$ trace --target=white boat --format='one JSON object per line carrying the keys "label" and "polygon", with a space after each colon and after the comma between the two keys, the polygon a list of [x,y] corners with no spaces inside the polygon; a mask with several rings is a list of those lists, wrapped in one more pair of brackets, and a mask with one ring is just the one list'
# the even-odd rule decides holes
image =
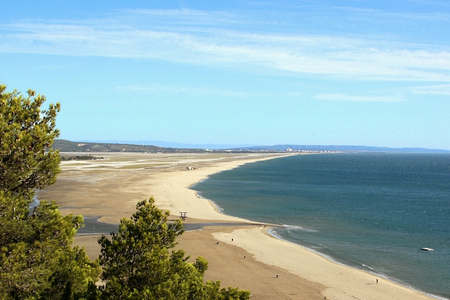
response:
{"label": "white boat", "polygon": [[434,251],[434,249],[432,248],[424,247],[419,250],[426,251]]}

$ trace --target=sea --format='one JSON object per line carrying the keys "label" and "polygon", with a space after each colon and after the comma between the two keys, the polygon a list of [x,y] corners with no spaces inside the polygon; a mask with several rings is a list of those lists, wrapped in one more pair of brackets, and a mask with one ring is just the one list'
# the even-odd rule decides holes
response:
{"label": "sea", "polygon": [[[292,156],[247,164],[235,169],[215,174],[192,187],[202,196],[212,200],[227,214],[252,220],[283,225],[272,230],[273,236],[305,246],[336,261],[377,274],[444,299],[450,298],[450,154],[337,153]],[[435,249],[433,251],[421,251],[423,247]]]}

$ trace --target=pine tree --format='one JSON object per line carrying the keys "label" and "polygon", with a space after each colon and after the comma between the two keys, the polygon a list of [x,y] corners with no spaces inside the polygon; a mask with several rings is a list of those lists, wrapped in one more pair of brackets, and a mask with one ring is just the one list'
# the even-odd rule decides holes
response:
{"label": "pine tree", "polygon": [[0,189],[11,193],[24,195],[30,198],[36,189],[40,189],[53,183],[59,170],[60,157],[57,151],[50,149],[55,139],[60,133],[55,127],[56,114],[60,109],[60,104],[50,104],[48,110],[41,110],[41,106],[46,100],[45,96],[37,95],[32,90],[28,90],[26,97],[17,91],[6,92],[6,85],[0,85]]}
{"label": "pine tree", "polygon": [[0,84],[0,299],[249,299],[249,293],[235,288],[221,288],[219,282],[203,282],[203,275],[207,268],[207,262],[201,258],[192,263],[182,250],[173,250],[175,239],[183,233],[181,221],[170,223],[167,218],[169,214],[156,208],[153,200],[138,202],[136,213],[129,219],[125,218],[121,220],[118,233],[113,233],[110,238],[103,236],[99,241],[101,248],[100,263],[103,268],[102,278],[106,285],[98,287],[94,284],[99,280],[100,267],[97,262],[90,261],[83,249],[73,246],[73,238],[83,222],[82,216],[62,216],[54,203],[42,202],[32,209],[30,205],[36,189],[41,189],[53,183],[59,170],[60,154],[51,148],[59,132],[55,127],[55,121],[59,106],[50,104],[47,110],[40,110],[46,98],[29,90],[26,97],[16,91],[6,93],[6,87]]}
{"label": "pine tree", "polygon": [[191,263],[183,250],[173,250],[175,243],[175,239],[183,233],[181,221],[168,222],[169,212],[157,209],[152,198],[147,201],[142,201],[137,204],[136,211],[130,219],[126,218],[122,219],[117,233],[113,233],[110,237],[102,236],[99,241],[101,248],[100,263],[103,269],[102,278],[106,284],[101,290],[100,294],[102,298],[115,299],[249,299],[249,292],[231,288],[221,290],[219,282],[203,282],[203,275],[207,268],[207,261],[200,257]]}
{"label": "pine tree", "polygon": [[69,299],[83,296],[90,285],[97,280],[100,269],[96,263],[90,261],[83,249],[72,246],[74,235],[83,222],[82,216],[61,216],[55,204],[43,202],[32,210],[30,206],[35,190],[43,188],[55,181],[60,159],[57,151],[50,149],[59,132],[55,127],[56,114],[59,110],[59,104],[49,106],[48,110],[41,111],[41,106],[45,100],[45,96],[35,95],[34,91],[29,90],[26,97],[16,91],[7,93],[3,84],[0,88],[0,291],[0,299]]}

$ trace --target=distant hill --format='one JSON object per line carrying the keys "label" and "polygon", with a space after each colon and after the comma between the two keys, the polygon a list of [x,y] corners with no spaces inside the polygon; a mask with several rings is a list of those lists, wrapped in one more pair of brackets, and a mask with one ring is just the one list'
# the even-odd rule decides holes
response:
{"label": "distant hill", "polygon": [[287,152],[310,151],[317,151],[346,152],[380,152],[403,153],[450,153],[450,150],[437,149],[419,148],[398,148],[384,147],[366,146],[344,145],[297,145],[288,144],[284,145],[257,146],[234,148],[228,150],[235,151],[257,151],[259,152],[263,151],[272,152]]}
{"label": "distant hill", "polygon": [[281,145],[259,146],[239,147],[216,149],[212,150],[189,148],[162,147],[152,145],[112,143],[84,142],[75,142],[61,139],[57,139],[54,144],[54,148],[58,149],[62,152],[138,152],[155,153],[159,152],[166,153],[195,153],[218,152],[244,152],[248,153],[257,152],[299,152],[303,151],[320,152],[380,152],[403,153],[450,153],[449,150],[418,148],[397,148],[383,147],[363,146],[341,145],[295,145],[289,144]]}
{"label": "distant hill", "polygon": [[59,152],[140,152],[155,153],[159,152],[168,153],[189,153],[206,152],[205,150],[199,149],[171,148],[148,145],[123,144],[111,143],[102,143],[80,142],[75,142],[61,139],[57,139],[52,147],[61,151]]}
{"label": "distant hill", "polygon": [[203,144],[195,143],[184,143],[167,141],[153,140],[87,140],[87,142],[98,143],[121,144],[144,145],[151,145],[159,147],[168,148],[196,149],[205,149],[216,150],[236,148],[247,147],[253,146],[253,144],[219,144],[207,143]]}

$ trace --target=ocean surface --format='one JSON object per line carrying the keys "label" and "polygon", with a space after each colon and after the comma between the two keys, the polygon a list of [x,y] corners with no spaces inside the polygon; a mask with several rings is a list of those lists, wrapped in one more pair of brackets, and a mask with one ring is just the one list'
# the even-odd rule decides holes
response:
{"label": "ocean surface", "polygon": [[[212,200],[222,208],[224,213],[253,220],[286,225],[274,231],[275,236],[306,246],[330,257],[337,261],[379,274],[432,294],[450,298],[450,154],[405,154],[365,153],[361,154],[327,154],[294,156],[249,164],[213,175],[194,187],[201,195]],[[420,251],[422,247],[434,248],[432,252]]]}

